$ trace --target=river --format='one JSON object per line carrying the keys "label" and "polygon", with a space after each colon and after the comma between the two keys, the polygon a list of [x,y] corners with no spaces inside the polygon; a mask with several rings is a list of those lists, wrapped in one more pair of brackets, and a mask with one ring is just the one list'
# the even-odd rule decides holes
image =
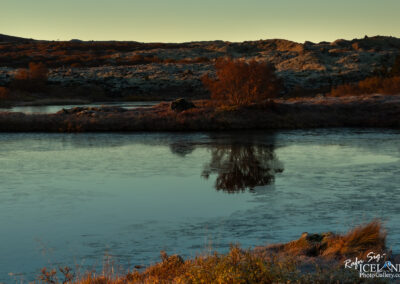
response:
{"label": "river", "polygon": [[101,270],[107,263],[122,271],[135,265],[147,265],[158,261],[160,251],[190,257],[216,250],[222,252],[227,251],[231,243],[238,243],[245,248],[297,239],[304,232],[343,232],[355,225],[377,218],[382,219],[388,231],[388,246],[395,251],[400,252],[400,131],[376,129],[318,129],[272,132],[258,131],[215,133],[54,134],[0,133],[0,282],[32,280],[39,274],[42,267],[67,266]]}

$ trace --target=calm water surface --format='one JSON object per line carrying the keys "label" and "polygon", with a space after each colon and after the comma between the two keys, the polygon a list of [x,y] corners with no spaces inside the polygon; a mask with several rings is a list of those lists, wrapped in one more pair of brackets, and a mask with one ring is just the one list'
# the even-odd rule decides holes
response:
{"label": "calm water surface", "polygon": [[122,269],[141,264],[145,265],[159,260],[159,250],[191,257],[211,250],[226,251],[231,243],[239,243],[244,247],[287,241],[300,237],[301,232],[344,231],[354,225],[376,218],[383,219],[389,231],[388,244],[395,251],[400,251],[400,131],[350,129],[266,132],[168,134],[0,134],[0,282],[34,279],[42,266],[53,267],[60,265],[79,266],[83,269],[101,268],[105,262],[111,261]]}
{"label": "calm water surface", "polygon": [[141,107],[150,107],[155,105],[160,102],[154,102],[148,101],[150,102],[109,102],[93,104],[73,105],[56,105],[34,106],[14,106],[10,108],[0,108],[0,112],[20,112],[28,114],[48,114],[55,113],[63,109],[68,109],[79,106],[80,107],[94,107],[109,106],[122,107],[128,109],[133,109]]}

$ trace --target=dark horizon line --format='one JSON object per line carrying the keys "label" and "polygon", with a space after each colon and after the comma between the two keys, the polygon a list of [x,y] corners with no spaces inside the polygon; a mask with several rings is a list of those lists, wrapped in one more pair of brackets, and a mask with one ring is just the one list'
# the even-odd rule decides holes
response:
{"label": "dark horizon line", "polygon": [[150,43],[176,44],[195,43],[216,42],[237,43],[252,42],[272,40],[282,40],[289,41],[294,43],[303,44],[307,43],[307,42],[316,44],[325,42],[332,43],[339,40],[344,40],[348,41],[359,40],[367,38],[393,38],[400,39],[400,38],[395,36],[389,35],[378,35],[370,36],[366,35],[363,37],[358,38],[356,37],[351,39],[341,38],[331,41],[324,41],[315,42],[307,40],[300,42],[288,39],[282,38],[271,38],[254,40],[232,41],[219,39],[209,40],[203,40],[183,41],[173,42],[155,41],[143,42],[145,41],[123,40],[82,40],[78,38],[74,38],[69,40],[58,40],[39,39],[23,37],[9,35],[0,33],[0,43],[5,42],[4,39],[8,39],[11,41],[25,41],[48,42],[73,42],[73,41],[85,43],[94,42],[102,43],[107,42],[135,43],[141,43],[145,44]]}

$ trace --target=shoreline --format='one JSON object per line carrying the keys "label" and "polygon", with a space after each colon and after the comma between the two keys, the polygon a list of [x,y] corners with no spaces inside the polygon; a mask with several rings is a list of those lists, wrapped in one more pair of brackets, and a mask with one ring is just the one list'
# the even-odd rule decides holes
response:
{"label": "shoreline", "polygon": [[150,102],[155,102],[152,100],[122,100],[121,98],[113,99],[112,98],[99,100],[81,99],[60,99],[50,98],[48,99],[28,100],[19,102],[11,101],[6,101],[2,107],[7,108],[31,106],[43,106],[43,107],[47,106],[68,105],[74,106],[75,105],[89,105],[93,104],[94,105],[109,104],[130,103],[145,102],[143,103]]}
{"label": "shoreline", "polygon": [[169,103],[163,102],[151,108],[138,108],[130,110],[117,107],[77,107],[70,110],[63,110],[55,114],[30,114],[6,112],[0,113],[0,132],[124,132],[147,131],[216,131],[254,129],[290,129],[313,128],[359,127],[386,128],[400,128],[400,95],[376,95],[370,95],[347,97],[326,97],[271,100],[262,104],[256,104],[241,107],[219,106],[214,106],[208,101],[195,101],[195,107],[179,112],[172,110]]}
{"label": "shoreline", "polygon": [[[399,262],[400,256],[392,253],[387,247],[386,242],[387,233],[380,220],[374,220],[370,222],[355,227],[343,234],[338,234],[330,232],[320,233],[302,233],[299,239],[288,242],[243,249],[238,245],[232,245],[227,253],[210,252],[185,259],[177,254],[169,255],[164,251],[160,252],[161,261],[147,266],[135,265],[125,272],[115,272],[114,267],[105,266],[100,273],[89,271],[76,275],[73,269],[66,267],[59,267],[60,279],[55,269],[43,268],[38,278],[47,283],[67,283],[61,281],[62,277],[69,283],[119,283],[133,284],[138,283],[337,283],[388,283],[378,276],[361,278],[360,271],[373,265],[379,268],[388,263],[395,264]],[[392,272],[387,270],[388,275]]]}

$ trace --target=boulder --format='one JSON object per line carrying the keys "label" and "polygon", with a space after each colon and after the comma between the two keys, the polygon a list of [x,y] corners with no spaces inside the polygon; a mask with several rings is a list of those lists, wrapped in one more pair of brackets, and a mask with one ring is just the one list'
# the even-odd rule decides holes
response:
{"label": "boulder", "polygon": [[176,100],[172,102],[171,102],[170,106],[171,110],[175,111],[176,112],[180,112],[193,108],[195,108],[195,106],[193,103],[182,98],[180,98]]}

